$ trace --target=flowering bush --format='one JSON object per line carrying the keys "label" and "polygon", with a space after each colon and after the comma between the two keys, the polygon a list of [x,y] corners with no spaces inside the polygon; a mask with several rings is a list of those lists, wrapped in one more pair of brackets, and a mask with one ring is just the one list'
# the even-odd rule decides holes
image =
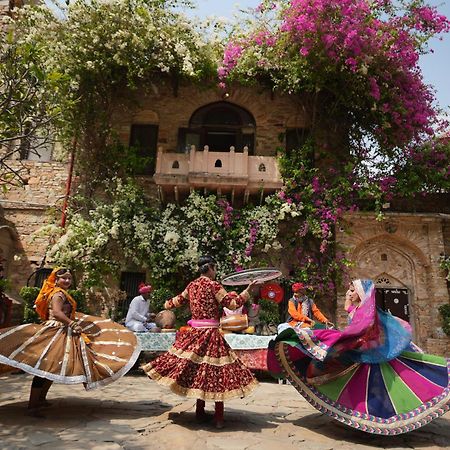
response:
{"label": "flowering bush", "polygon": [[[448,192],[450,155],[448,138],[435,138],[434,134],[442,131],[446,124],[440,123],[431,88],[424,84],[418,64],[419,56],[428,50],[427,43],[431,37],[450,30],[450,21],[422,0],[293,0],[288,2],[263,1],[255,12],[257,16],[235,30],[226,46],[218,74],[222,83],[261,83],[273,90],[296,94],[309,119],[309,142],[282,157],[281,166],[285,187],[280,196],[288,204],[301,205],[303,221],[298,223],[297,236],[297,263],[294,271],[299,279],[315,284],[322,291],[333,288],[333,279],[349,264],[335,248],[333,232],[343,214],[364,205],[380,213],[383,204],[395,196],[410,196],[420,192]],[[307,155],[314,155],[315,169],[308,163]]]}
{"label": "flowering bush", "polygon": [[336,112],[335,117],[346,120],[355,133],[369,134],[383,147],[397,146],[433,132],[431,126],[436,118],[431,89],[423,83],[418,65],[419,55],[425,51],[428,39],[432,36],[450,30],[450,22],[433,7],[428,6],[421,0],[398,2],[387,0],[295,0],[278,4],[279,13],[269,27],[263,14],[269,10],[273,17],[273,1],[263,2],[260,9],[264,17],[243,35],[238,35],[228,43],[219,72],[220,78],[245,82],[261,79],[269,83],[274,88],[294,93],[304,92],[323,93],[321,99],[327,103],[326,114]]}
{"label": "flowering bush", "polygon": [[440,258],[440,268],[445,271],[446,271],[446,277],[447,281],[450,281],[450,256],[442,255]]}
{"label": "flowering bush", "polygon": [[[111,165],[115,160],[108,150],[116,140],[117,133],[114,129],[113,113],[119,108],[122,112],[126,106],[132,104],[132,90],[146,82],[154,81],[171,83],[175,88],[182,80],[203,81],[215,73],[215,56],[213,46],[208,43],[200,25],[192,23],[174,7],[189,3],[182,0],[118,0],[113,2],[76,0],[63,10],[63,16],[57,15],[46,6],[26,6],[17,10],[15,19],[10,23],[10,27],[15,28],[20,42],[32,44],[42,49],[39,56],[40,71],[58,77],[59,83],[55,90],[61,94],[55,102],[66,119],[60,133],[64,138],[77,138],[77,163],[82,177],[89,173],[91,178],[101,178],[112,174]],[[60,107],[67,104],[69,99],[72,103],[69,107]]]}
{"label": "flowering bush", "polygon": [[301,205],[288,205],[277,196],[269,197],[264,205],[249,207],[236,212],[225,200],[219,200],[213,195],[203,197],[195,192],[191,193],[184,206],[170,204],[160,211],[149,206],[141,190],[133,183],[116,179],[107,183],[104,199],[85,204],[77,203],[77,213],[70,213],[69,224],[61,237],[61,230],[54,226],[46,227],[39,232],[50,235],[53,244],[49,249],[47,257],[53,262],[71,267],[81,273],[80,284],[85,288],[104,285],[106,274],[118,275],[120,270],[131,264],[150,269],[152,281],[156,288],[167,288],[175,292],[196,274],[198,257],[203,254],[213,254],[219,262],[219,277],[226,273],[255,265],[255,258],[259,262],[269,259],[269,254],[281,250],[280,223],[289,219],[294,219],[301,214]]}

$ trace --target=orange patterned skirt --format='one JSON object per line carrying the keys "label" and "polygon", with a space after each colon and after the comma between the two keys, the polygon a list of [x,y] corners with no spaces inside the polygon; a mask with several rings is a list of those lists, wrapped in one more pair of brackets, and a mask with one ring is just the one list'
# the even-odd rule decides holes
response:
{"label": "orange patterned skirt", "polygon": [[174,345],[164,354],[142,367],[148,376],[161,384],[168,386],[176,394],[188,397],[206,400],[222,401],[235,397],[244,397],[250,394],[258,384],[252,373],[231,349],[217,328],[192,328],[186,331],[178,333]]}
{"label": "orange patterned skirt", "polygon": [[40,324],[31,323],[9,328],[0,329],[0,363],[23,370],[31,374],[64,384],[72,384],[83,383],[86,389],[93,389],[110,383],[121,377],[131,369],[139,356],[140,350],[135,335],[124,327],[108,319],[82,314],[77,314],[78,321],[84,332],[80,335],[75,335],[69,327],[56,320],[49,320]]}

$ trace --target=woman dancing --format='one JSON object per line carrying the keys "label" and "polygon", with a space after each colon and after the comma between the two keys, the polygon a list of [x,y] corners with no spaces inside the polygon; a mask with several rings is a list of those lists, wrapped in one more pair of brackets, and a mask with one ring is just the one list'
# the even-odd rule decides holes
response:
{"label": "woman dancing", "polygon": [[93,389],[110,383],[124,375],[135,364],[140,352],[135,335],[124,327],[108,319],[76,313],[77,304],[67,291],[72,283],[72,274],[67,268],[54,269],[44,284],[35,302],[36,310],[42,320],[40,324],[30,323],[0,330],[0,363],[21,369],[33,375],[30,397],[28,406],[30,415],[41,416],[41,408],[47,405],[46,396],[53,382],[68,384],[83,383],[86,389]]}
{"label": "woman dancing", "polygon": [[450,393],[449,378],[450,360],[442,357],[420,353],[411,341],[411,329],[397,318],[377,308],[375,301],[375,287],[371,280],[354,280],[346,295],[345,309],[350,313],[349,324],[344,330],[328,330],[294,329],[287,324],[270,346],[268,365],[275,376],[286,376],[300,393],[318,410],[347,425],[369,433],[391,435],[403,433],[419,428],[450,409]]}
{"label": "woman dancing", "polygon": [[199,421],[206,420],[205,400],[215,401],[215,410],[214,421],[217,428],[223,428],[223,401],[235,397],[245,397],[257,386],[257,382],[251,372],[238,358],[226,342],[219,330],[220,305],[234,310],[244,304],[250,298],[249,291],[254,281],[239,295],[234,292],[227,293],[220,283],[215,281],[216,273],[216,262],[211,256],[200,257],[198,262],[200,277],[190,283],[182,293],[166,302],[165,309],[173,309],[189,302],[192,318],[189,322],[191,329],[178,333],[174,344],[168,352],[143,367],[148,376],[158,382],[169,387],[176,394],[197,399],[196,408],[196,416]]}

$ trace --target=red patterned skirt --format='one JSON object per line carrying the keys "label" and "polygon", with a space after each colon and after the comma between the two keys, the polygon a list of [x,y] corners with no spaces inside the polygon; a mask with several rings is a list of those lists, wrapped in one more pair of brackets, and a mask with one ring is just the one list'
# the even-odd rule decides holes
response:
{"label": "red patterned skirt", "polygon": [[257,385],[257,381],[251,372],[231,349],[217,328],[194,328],[178,333],[174,345],[164,354],[142,367],[148,376],[161,384],[168,386],[176,394],[188,397],[206,400],[222,401],[235,397],[243,397],[249,395]]}

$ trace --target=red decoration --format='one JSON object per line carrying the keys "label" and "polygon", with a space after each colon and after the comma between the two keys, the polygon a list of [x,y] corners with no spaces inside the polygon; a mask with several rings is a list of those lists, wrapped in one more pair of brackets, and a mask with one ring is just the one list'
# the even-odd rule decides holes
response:
{"label": "red decoration", "polygon": [[297,282],[292,285],[292,291],[294,292],[298,292],[303,290],[307,287],[303,284],[305,283]]}
{"label": "red decoration", "polygon": [[282,287],[277,283],[268,283],[263,286],[262,287],[260,291],[261,298],[273,301],[277,303],[283,302],[282,301],[284,297],[284,291]]}

